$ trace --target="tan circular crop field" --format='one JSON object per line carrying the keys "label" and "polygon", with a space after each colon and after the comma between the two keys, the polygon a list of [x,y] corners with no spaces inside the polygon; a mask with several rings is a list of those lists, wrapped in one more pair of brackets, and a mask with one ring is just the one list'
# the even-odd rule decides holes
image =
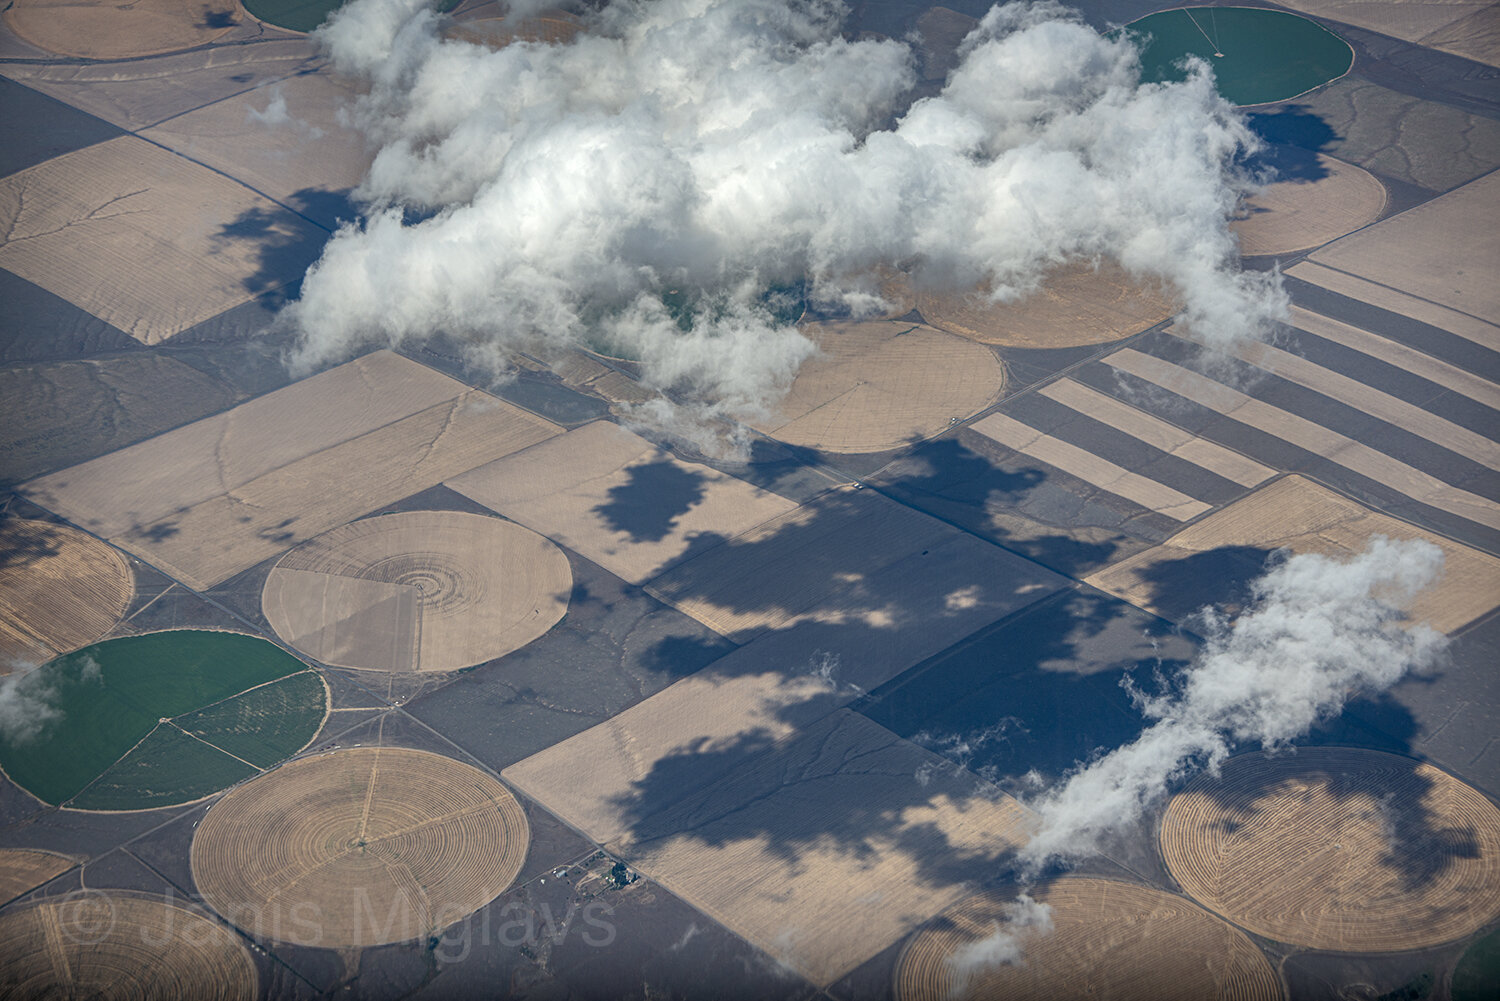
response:
{"label": "tan circular crop field", "polygon": [[434,933],[477,910],[511,885],[526,858],[530,829],[521,805],[504,785],[480,770],[441,755],[407,748],[350,748],[294,761],[227,794],[201,821],[190,851],[195,884],[209,905],[233,923],[259,937],[324,948],[358,948],[408,940]]}
{"label": "tan circular crop field", "polygon": [[1376,221],[1385,207],[1386,189],[1375,177],[1357,166],[1317,153],[1317,166],[1324,176],[1314,179],[1287,179],[1274,183],[1249,200],[1232,226],[1240,240],[1241,252],[1247,256],[1285,254],[1318,247]]}
{"label": "tan circular crop field", "polygon": [[963,965],[964,950],[1007,930],[1009,900],[993,894],[974,895],[943,914],[911,940],[901,958],[895,977],[899,1001],[952,1001],[957,998],[1022,999],[1086,997],[1100,1001],[1151,1001],[1220,999],[1224,1001],[1271,1001],[1282,997],[1281,983],[1267,959],[1244,933],[1183,898],[1145,886],[1096,878],[1061,878],[1034,895],[1037,902],[1051,906],[1052,932],[1024,928],[1015,933],[1021,950],[1019,962]]}
{"label": "tan circular crop field", "polygon": [[247,1001],[257,996],[258,977],[252,959],[238,937],[217,922],[166,900],[98,891],[80,891],[59,899],[24,908],[0,917],[0,997],[20,999],[65,997],[115,999],[193,999],[199,1001]]}
{"label": "tan circular crop field", "polygon": [[1015,302],[991,304],[985,300],[983,289],[942,292],[918,291],[917,308],[925,321],[941,329],[985,343],[1022,348],[1052,348],[1104,343],[1126,338],[1173,316],[1178,308],[1174,295],[1150,281],[1135,281],[1118,265],[1104,260],[1097,268],[1086,262],[1054,268],[1038,290]]}
{"label": "tan circular crop field", "polygon": [[94,59],[123,59],[160,54],[208,44],[238,26],[237,4],[230,0],[135,0],[129,3],[113,3],[100,0],[17,0],[5,9],[5,18],[14,32],[27,42],[57,54]]}
{"label": "tan circular crop field", "polygon": [[343,525],[292,550],[272,570],[263,588],[262,607],[270,625],[283,640],[315,660],[336,666],[385,671],[449,671],[484,662],[517,650],[547,632],[565,614],[572,589],[571,570],[565,555],[549,540],[515,523],[476,514],[424,511],[380,516]]}
{"label": "tan circular crop field", "polygon": [[986,408],[998,399],[1005,382],[1004,368],[992,351],[969,340],[922,325],[901,321],[879,321],[814,323],[801,328],[818,346],[821,354],[804,363],[776,413],[752,426],[785,443],[841,453],[876,452],[928,437]]}
{"label": "tan circular crop field", "polygon": [[1287,755],[1247,754],[1225,762],[1220,778],[1202,775],[1170,801],[1161,824],[1161,849],[1170,872],[1187,893],[1211,909],[1253,932],[1287,943],[1337,951],[1376,952],[1417,949],[1459,939],[1500,917],[1500,811],[1480,792],[1435,767],[1395,755],[1358,749],[1304,748]]}
{"label": "tan circular crop field", "polygon": [[8,673],[20,665],[33,666],[101,639],[121,620],[134,594],[134,574],[123,556],[111,546],[67,525],[15,518],[0,519],[0,674]]}

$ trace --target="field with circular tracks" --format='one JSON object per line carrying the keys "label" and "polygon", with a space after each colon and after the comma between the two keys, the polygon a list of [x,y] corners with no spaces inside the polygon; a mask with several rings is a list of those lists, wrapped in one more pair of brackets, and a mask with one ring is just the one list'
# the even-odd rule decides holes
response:
{"label": "field with circular tracks", "polygon": [[134,593],[134,574],[123,556],[109,545],[69,526],[16,518],[0,519],[0,674],[9,673],[16,664],[38,663],[100,639],[121,620]]}
{"label": "field with circular tracks", "polygon": [[137,810],[181,804],[205,797],[284,760],[309,743],[322,724],[328,705],[327,689],[319,673],[273,644],[253,636],[220,631],[176,630],[110,639],[51,661],[17,681],[11,692],[29,708],[22,725],[9,727],[0,737],[0,764],[15,783],[46,803],[87,810]]}
{"label": "field with circular tracks", "polygon": [[505,786],[476,768],[428,751],[374,747],[346,749],[297,760],[226,795],[201,822],[191,848],[191,865],[197,887],[210,906],[238,926],[260,937],[326,948],[367,947],[426,936],[472,913],[509,887],[521,869],[528,848],[529,826],[521,806]]}
{"label": "field with circular tracks", "polygon": [[1280,982],[1267,959],[1244,933],[1184,899],[1146,886],[1096,878],[1061,878],[1034,895],[1036,901],[1051,907],[1052,932],[1019,928],[1015,933],[1021,949],[1020,962],[965,966],[959,959],[968,947],[1010,928],[1010,900],[989,893],[970,897],[933,921],[906,946],[895,977],[899,1001],[950,1001],[957,998],[1017,999],[1074,998],[1204,1001],[1272,1001],[1283,996]]}
{"label": "field with circular tracks", "polygon": [[350,523],[307,542],[286,555],[269,573],[262,595],[263,611],[275,631],[289,644],[321,663],[361,669],[391,671],[450,671],[474,665],[511,653],[547,632],[566,612],[572,586],[571,570],[564,554],[547,539],[513,522],[467,513],[423,511],[386,515]]}
{"label": "field with circular tracks", "polygon": [[197,1001],[249,1001],[257,996],[258,975],[248,952],[232,931],[203,916],[160,898],[87,891],[7,913],[0,921],[0,997],[22,999],[53,997],[142,999],[193,999]]}
{"label": "field with circular tracks", "polygon": [[1313,948],[1355,952],[1383,952],[1421,948],[1459,939],[1500,916],[1500,812],[1483,794],[1435,767],[1379,751],[1332,748],[1303,748],[1286,755],[1248,754],[1226,761],[1220,777],[1202,775],[1170,801],[1161,824],[1161,850],[1171,874],[1190,896],[1245,928],[1272,939]]}

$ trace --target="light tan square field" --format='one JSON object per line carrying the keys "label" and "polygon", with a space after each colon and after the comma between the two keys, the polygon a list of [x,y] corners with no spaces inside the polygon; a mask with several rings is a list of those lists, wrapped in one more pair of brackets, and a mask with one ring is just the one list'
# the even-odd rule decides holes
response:
{"label": "light tan square field", "polygon": [[1157,611],[1148,573],[1160,577],[1162,566],[1225,547],[1288,548],[1295,553],[1317,553],[1346,559],[1362,551],[1370,538],[1378,534],[1401,540],[1422,539],[1442,548],[1446,562],[1439,584],[1419,597],[1411,616],[1445,632],[1453,632],[1500,605],[1500,560],[1375,511],[1300,476],[1290,474],[1181,531],[1157,547],[1143,551],[1086,578],[1086,582],[1140,606]]}
{"label": "light tan square field", "polygon": [[253,89],[261,84],[318,69],[322,64],[316,45],[304,37],[261,38],[252,44],[225,45],[120,62],[10,62],[3,67],[4,75],[127,130],[143,129],[192,110]]}
{"label": "light tan square field", "polygon": [[354,188],[362,179],[373,157],[361,133],[338,122],[339,111],[353,102],[356,92],[352,87],[325,71],[293,76],[190,111],[140,133],[143,137],[212,167],[332,228],[335,218],[319,204],[317,192]]}
{"label": "light tan square field", "polygon": [[834,591],[861,582],[893,563],[959,534],[951,527],[872,491],[845,487],[830,490],[782,516],[773,519],[670,570],[647,586],[648,593],[675,606],[722,634],[743,643],[768,629],[784,629]]}
{"label": "light tan square field", "polygon": [[1054,592],[1068,581],[1018,556],[963,533],[953,532],[951,537],[909,555],[828,596],[788,629],[773,631],[606,721],[508,768],[503,777],[600,844],[625,835],[639,818],[641,791],[666,784],[680,797],[719,779],[750,749],[768,747],[996,620]]}
{"label": "light tan square field", "polygon": [[819,986],[833,982],[969,892],[1027,836],[1030,816],[1023,806],[936,755],[902,739],[857,713],[842,709],[787,745],[744,764],[715,786],[646,818],[637,837],[611,846],[654,879]]}
{"label": "light tan square field", "polygon": [[1500,323],[1500,283],[1493,280],[1500,271],[1500,174],[1491,173],[1426,203],[1332,243],[1311,255],[1312,262],[1374,282],[1491,323]]}
{"label": "light tan square field", "polygon": [[299,277],[326,237],[322,230],[230,179],[131,135],[68,153],[0,180],[0,224],[6,236],[0,246],[0,265],[150,345]]}
{"label": "light tan square field", "polygon": [[634,584],[645,582],[691,552],[705,548],[795,508],[794,502],[703,465],[680,461],[644,439],[609,422],[599,420],[541,445],[459,476],[446,484],[473,500],[572,549]]}
{"label": "light tan square field", "polygon": [[1364,28],[1410,42],[1418,42],[1489,7],[1493,0],[1285,0],[1281,5],[1303,13]]}
{"label": "light tan square field", "polygon": [[30,482],[22,490],[30,499],[105,537],[199,589],[210,587],[273,555],[384,504],[559,433],[555,425],[388,351],[380,351],[205,419],[103,457]]}

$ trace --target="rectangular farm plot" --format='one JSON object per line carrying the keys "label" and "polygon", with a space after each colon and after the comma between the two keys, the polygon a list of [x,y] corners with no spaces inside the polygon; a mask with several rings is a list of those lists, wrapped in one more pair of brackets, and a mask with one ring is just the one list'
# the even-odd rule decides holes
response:
{"label": "rectangular farm plot", "polygon": [[673,605],[723,635],[743,643],[768,629],[782,629],[837,590],[862,580],[897,561],[959,534],[952,527],[871,491],[839,487],[669,570],[646,587],[650,594]]}
{"label": "rectangular farm plot", "polygon": [[1500,326],[1342,271],[1305,260],[1286,271],[1290,276],[1328,290],[1437,327],[1490,348],[1500,348]]}
{"label": "rectangular farm plot", "polygon": [[299,277],[317,256],[327,233],[231,179],[132,135],[71,152],[0,180],[0,221],[7,235],[0,247],[0,265],[148,344],[155,343]]}
{"label": "rectangular farm plot", "polygon": [[1424,204],[1336,241],[1312,254],[1310,261],[1350,274],[1491,323],[1500,323],[1500,286],[1493,278],[1500,266],[1500,175],[1491,173]]}
{"label": "rectangular farm plot", "polygon": [[912,554],[835,591],[788,628],[772,631],[599,725],[505,769],[503,777],[600,844],[625,835],[639,816],[648,792],[659,801],[663,787],[682,797],[721,778],[749,753],[766,749],[990,623],[1053,592],[1067,580],[1013,554],[956,531],[949,539]]}
{"label": "rectangular farm plot", "polygon": [[327,71],[300,74],[200,107],[139,133],[144,137],[223,172],[331,228],[335,225],[337,212],[330,211],[340,199],[329,195],[355,187],[362,179],[373,157],[360,132],[339,123],[339,111],[352,103],[357,92]]}
{"label": "rectangular farm plot", "polygon": [[970,891],[972,880],[988,873],[1026,838],[1030,814],[1018,803],[860,715],[842,709],[775,752],[747,763],[717,784],[644,819],[638,836],[610,846],[642,871],[821,987],[834,981]]}
{"label": "rectangular farm plot", "polygon": [[1500,605],[1500,560],[1368,508],[1300,476],[1292,474],[1212,514],[1164,542],[1090,576],[1086,582],[1175,621],[1208,603],[1237,598],[1235,586],[1261,574],[1266,554],[1278,548],[1347,558],[1361,552],[1370,538],[1378,534],[1401,540],[1422,539],[1441,547],[1445,556],[1444,573],[1436,586],[1420,596],[1411,614],[1445,633],[1455,631]]}
{"label": "rectangular farm plot", "polygon": [[473,500],[572,549],[632,583],[642,584],[685,556],[791,510],[794,502],[706,466],[679,460],[641,438],[607,421],[598,421],[450,480],[446,485]]}
{"label": "rectangular farm plot", "polygon": [[23,488],[28,497],[170,572],[194,588],[206,589],[292,546],[387,503],[559,433],[551,423],[384,350],[121,451],[31,482]]}

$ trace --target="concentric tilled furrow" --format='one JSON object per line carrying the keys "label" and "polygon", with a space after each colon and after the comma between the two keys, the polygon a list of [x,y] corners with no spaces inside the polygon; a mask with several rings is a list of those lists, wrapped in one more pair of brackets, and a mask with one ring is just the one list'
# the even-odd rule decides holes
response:
{"label": "concentric tilled furrow", "polygon": [[325,947],[361,947],[414,938],[471,913],[511,885],[526,855],[530,829],[521,806],[504,786],[477,769],[429,752],[389,748],[353,748],[293,762],[227,795],[201,823],[191,851],[195,879],[206,900],[230,920],[259,936]]}
{"label": "concentric tilled furrow", "polygon": [[[972,897],[939,917],[913,939],[904,954],[896,977],[900,1001],[947,1001],[954,998],[982,998],[1101,997],[1115,999],[1232,999],[1236,1001],[1270,1001],[1281,997],[1281,986],[1268,961],[1242,932],[1184,900],[1150,887],[1092,878],[1063,878],[1047,887],[1034,898],[1051,908],[1052,933],[1038,934],[1010,925],[1006,900],[986,893]],[[964,946],[982,941],[998,931],[1015,933],[1022,949],[1019,962],[991,964],[965,969],[955,962]]]}
{"label": "concentric tilled furrow", "polygon": [[0,996],[18,999],[53,997],[64,984],[66,996],[161,1001],[190,998],[203,1001],[247,1001],[257,995],[257,974],[251,958],[233,932],[207,918],[160,899],[101,893],[41,904],[0,917],[0,986]]}
{"label": "concentric tilled furrow", "polygon": [[1500,910],[1500,812],[1480,793],[1430,765],[1368,750],[1302,749],[1294,756],[1246,755],[1226,763],[1220,779],[1203,776],[1172,800],[1162,821],[1161,845],[1168,867],[1185,891],[1212,909],[1255,932],[1289,943],[1346,951],[1382,951],[1416,948],[1454,940],[1488,923]]}

